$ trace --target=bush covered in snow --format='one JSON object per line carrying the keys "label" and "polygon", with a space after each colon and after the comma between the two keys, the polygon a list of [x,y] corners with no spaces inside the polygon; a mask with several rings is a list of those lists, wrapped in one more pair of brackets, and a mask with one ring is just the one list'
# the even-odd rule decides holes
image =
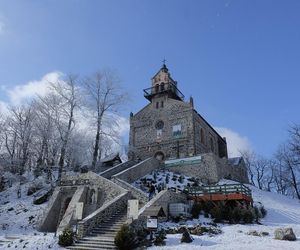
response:
{"label": "bush covered in snow", "polygon": [[123,250],[133,249],[136,244],[136,236],[133,230],[127,225],[123,225],[115,237],[115,245],[116,245],[118,249]]}
{"label": "bush covered in snow", "polygon": [[63,231],[63,232],[60,236],[59,234],[59,239],[58,244],[61,246],[71,246],[73,244],[75,235],[73,231],[69,228],[65,228]]}
{"label": "bush covered in snow", "polygon": [[187,228],[184,227],[183,230],[184,228],[182,235],[181,242],[184,243],[190,243],[194,240],[193,239],[190,234]]}

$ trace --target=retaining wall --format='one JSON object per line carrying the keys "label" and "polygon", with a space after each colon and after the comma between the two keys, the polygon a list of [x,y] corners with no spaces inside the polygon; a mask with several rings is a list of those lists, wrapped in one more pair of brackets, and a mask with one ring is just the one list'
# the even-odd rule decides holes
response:
{"label": "retaining wall", "polygon": [[124,181],[129,183],[133,183],[136,180],[150,173],[154,170],[159,168],[161,163],[160,161],[152,157],[151,157],[117,174],[112,176],[112,178],[117,178]]}

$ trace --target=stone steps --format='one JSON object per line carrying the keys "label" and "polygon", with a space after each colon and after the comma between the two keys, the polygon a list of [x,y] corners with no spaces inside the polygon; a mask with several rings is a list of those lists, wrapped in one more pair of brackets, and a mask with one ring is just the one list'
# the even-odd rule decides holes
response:
{"label": "stone steps", "polygon": [[82,243],[79,242],[78,244],[76,241],[75,247],[84,248],[101,249],[116,249],[115,244],[114,246],[114,242],[113,244],[96,243],[87,242],[86,244],[86,242]]}
{"label": "stone steps", "polygon": [[73,246],[67,247],[67,249],[76,250],[98,250],[107,249],[105,250],[112,249],[116,249],[116,247],[112,248],[100,247],[101,246],[91,247],[87,245],[83,246],[75,246],[77,245]]}
{"label": "stone steps", "polygon": [[73,246],[67,247],[68,249],[79,250],[85,250],[108,249],[116,249],[116,247],[114,243],[114,239],[117,233],[120,229],[122,225],[126,222],[126,217],[123,212],[118,211],[113,215],[106,221],[100,224],[100,225],[93,229],[89,236],[85,237],[81,239],[77,240]]}

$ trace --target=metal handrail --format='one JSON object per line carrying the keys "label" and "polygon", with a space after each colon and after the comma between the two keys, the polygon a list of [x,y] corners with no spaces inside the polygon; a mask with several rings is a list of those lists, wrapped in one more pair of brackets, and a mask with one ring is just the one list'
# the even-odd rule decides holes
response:
{"label": "metal handrail", "polygon": [[222,185],[210,186],[190,187],[185,190],[191,195],[195,195],[200,196],[204,195],[221,194],[234,194],[238,193],[240,194],[244,194],[248,196],[252,196],[252,192],[251,192],[250,188],[249,188],[242,184],[226,184]]}
{"label": "metal handrail", "polygon": [[184,98],[184,97],[183,93],[179,90],[175,84],[171,82],[166,82],[168,83],[163,83],[163,85],[161,84],[157,86],[159,87],[154,86],[154,87],[147,88],[143,90],[144,92],[144,96],[150,96],[152,95],[161,93],[166,92],[170,90],[174,90],[173,91],[177,96],[183,100]]}

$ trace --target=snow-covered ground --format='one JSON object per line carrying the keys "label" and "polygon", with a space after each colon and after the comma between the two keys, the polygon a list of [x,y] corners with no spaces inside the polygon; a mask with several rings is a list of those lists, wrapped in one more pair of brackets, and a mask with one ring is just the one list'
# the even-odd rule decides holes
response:
{"label": "snow-covered ground", "polygon": [[[54,233],[43,233],[36,230],[38,220],[42,214],[46,204],[38,205],[33,205],[34,196],[27,196],[27,190],[30,185],[32,185],[32,181],[21,186],[21,198],[17,197],[18,184],[13,184],[12,187],[0,193],[0,249],[34,249],[38,250],[49,249],[64,249],[57,245],[57,237],[54,237]],[[10,242],[1,246],[1,240]]]}
{"label": "snow-covered ground", "polygon": [[[223,232],[220,234],[212,236],[211,235],[193,236],[194,240],[191,244],[186,243],[182,244],[180,241],[182,234],[167,234],[166,246],[162,247],[151,247],[150,250],[163,249],[170,249],[174,250],[185,249],[203,249],[226,250],[234,250],[238,249],[249,250],[272,250],[276,249],[295,250],[300,250],[300,201],[274,193],[262,191],[255,187],[248,185],[249,188],[251,188],[254,201],[262,203],[267,210],[267,214],[265,218],[261,220],[262,225],[253,224],[251,225],[243,225],[239,224],[235,225],[222,224],[218,224]],[[274,239],[274,230],[280,227],[292,227],[298,241],[282,241]],[[269,236],[254,236],[246,234],[251,230],[255,230],[258,232],[268,232]],[[223,180],[219,184],[232,183],[231,181]],[[200,222],[205,222],[204,219],[200,218]]]}
{"label": "snow-covered ground", "polygon": [[[223,233],[215,235],[206,234],[201,236],[193,236],[194,240],[191,244],[181,244],[180,241],[182,234],[167,235],[166,246],[162,247],[151,247],[150,250],[163,249],[170,249],[174,250],[183,249],[206,249],[227,250],[231,249],[256,250],[272,250],[276,249],[293,250],[300,250],[300,205],[299,201],[278,194],[262,191],[254,187],[249,185],[253,193],[254,202],[261,202],[267,210],[268,214],[265,218],[261,220],[262,225],[253,224],[251,225],[239,225],[218,224]],[[10,243],[0,247],[0,249],[64,249],[57,245],[58,238],[52,233],[44,234],[36,230],[36,223],[42,214],[46,204],[40,205],[33,205],[33,196],[26,196],[27,189],[31,183],[22,185],[22,197],[17,199],[17,183],[10,188],[0,193],[0,241],[12,236],[17,238]],[[163,183],[167,174],[170,176],[167,187],[181,189],[188,184],[192,185],[194,181],[189,181],[189,177],[185,176],[181,184],[178,180],[179,175],[177,175],[177,180],[172,180],[174,174],[170,172],[157,173],[156,180],[157,184]],[[293,242],[274,240],[274,234],[275,229],[280,227],[292,227],[298,240]],[[268,232],[270,235],[260,237],[246,234],[251,230],[255,230],[259,232]],[[197,220],[192,220],[187,223],[191,225],[210,221],[202,216]],[[219,184],[232,183],[231,181],[223,180]],[[138,187],[142,183],[134,183]],[[172,226],[172,222],[165,225]],[[145,178],[150,180],[150,175]]]}
{"label": "snow-covered ground", "polygon": [[162,171],[154,171],[150,174],[146,175],[140,179],[131,184],[134,186],[140,189],[146,193],[148,192],[148,187],[151,182],[154,186],[155,186],[156,190],[163,189],[173,189],[174,191],[178,190],[182,191],[185,187],[190,186],[192,186],[196,181],[196,180],[190,177],[188,177],[184,175],[177,174],[170,171],[164,170],[160,170]]}

